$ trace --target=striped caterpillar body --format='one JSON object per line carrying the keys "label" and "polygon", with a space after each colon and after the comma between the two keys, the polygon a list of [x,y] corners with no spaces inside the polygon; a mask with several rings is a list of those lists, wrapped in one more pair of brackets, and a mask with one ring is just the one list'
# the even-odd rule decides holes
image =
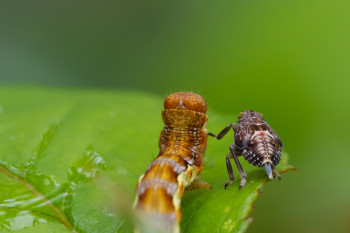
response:
{"label": "striped caterpillar body", "polygon": [[159,145],[160,151],[157,157],[150,165],[146,171],[139,179],[137,187],[137,193],[134,205],[140,219],[140,223],[136,231],[147,232],[160,232],[164,233],[169,232],[180,232],[179,225],[181,218],[181,213],[180,209],[181,199],[185,188],[210,188],[210,185],[199,181],[199,174],[203,166],[203,157],[206,149],[207,137],[206,125],[208,118],[206,114],[207,107],[203,98],[196,94],[188,92],[178,92],[170,95],[165,99],[162,117],[165,124],[160,136]]}
{"label": "striped caterpillar body", "polygon": [[230,152],[226,157],[226,164],[230,180],[225,184],[225,188],[234,181],[234,177],[230,159],[234,159],[236,165],[241,177],[241,183],[239,187],[240,188],[244,187],[246,183],[246,175],[237,157],[243,154],[244,159],[253,165],[259,167],[265,167],[269,179],[273,179],[274,174],[280,181],[281,177],[275,167],[279,162],[281,158],[281,152],[283,145],[280,138],[264,120],[263,114],[253,111],[244,111],[239,114],[237,124],[231,124],[226,127],[216,136],[210,132],[209,135],[220,139],[232,128],[234,131],[234,143],[230,147]]}

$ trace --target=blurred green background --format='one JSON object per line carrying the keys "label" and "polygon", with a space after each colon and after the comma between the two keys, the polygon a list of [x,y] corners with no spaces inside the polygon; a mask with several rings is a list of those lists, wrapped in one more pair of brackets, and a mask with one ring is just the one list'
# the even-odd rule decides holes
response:
{"label": "blurred green background", "polygon": [[247,232],[350,232],[350,156],[348,151],[350,126],[350,2],[337,0],[289,1],[184,1],[168,2],[156,0],[146,1],[0,1],[0,85],[58,86],[81,88],[99,88],[136,90],[157,94],[162,97],[174,91],[195,91],[205,97],[211,110],[234,116],[246,108],[264,113],[267,121],[280,136],[290,157],[290,162],[298,168],[300,172],[284,174],[281,182],[267,185],[256,204],[256,208],[252,213],[255,220]]}

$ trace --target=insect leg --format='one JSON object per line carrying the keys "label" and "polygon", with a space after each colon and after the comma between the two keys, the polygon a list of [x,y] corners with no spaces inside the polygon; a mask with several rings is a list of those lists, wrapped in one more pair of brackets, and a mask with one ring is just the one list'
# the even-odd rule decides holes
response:
{"label": "insect leg", "polygon": [[209,131],[208,135],[213,137],[219,140],[224,137],[231,128],[235,129],[233,128],[237,125],[233,123],[229,125],[222,130],[217,136],[214,134],[210,132]]}
{"label": "insect leg", "polygon": [[240,174],[241,180],[241,182],[239,188],[240,189],[245,186],[246,182],[246,178],[247,176],[242,167],[235,152],[235,145],[231,145],[230,148],[230,150],[232,154],[237,167]]}
{"label": "insect leg", "polygon": [[226,157],[226,163],[228,174],[230,179],[229,181],[225,183],[225,188],[226,190],[227,186],[231,184],[234,180],[234,175],[232,167],[230,161],[230,159],[234,158],[233,157],[231,153],[228,153]]}
{"label": "insect leg", "polygon": [[282,179],[279,173],[278,173],[276,168],[274,166],[272,170],[273,172],[273,173],[275,176],[276,177],[280,180],[279,181]]}

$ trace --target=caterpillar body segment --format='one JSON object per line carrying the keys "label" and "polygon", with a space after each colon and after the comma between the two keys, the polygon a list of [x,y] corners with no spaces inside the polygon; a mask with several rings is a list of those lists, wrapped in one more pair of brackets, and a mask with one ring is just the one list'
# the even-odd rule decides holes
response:
{"label": "caterpillar body segment", "polygon": [[196,94],[188,92],[178,92],[170,95],[165,99],[162,117],[165,125],[160,135],[159,144],[160,151],[157,157],[149,166],[145,173],[140,177],[137,187],[137,193],[134,205],[139,216],[141,222],[138,228],[138,232],[150,232],[175,233],[180,231],[179,225],[181,218],[181,198],[186,188],[210,188],[210,185],[200,181],[199,176],[201,170],[203,166],[203,157],[206,149],[207,137],[206,124],[208,119],[205,113],[207,108],[204,99],[200,96]]}

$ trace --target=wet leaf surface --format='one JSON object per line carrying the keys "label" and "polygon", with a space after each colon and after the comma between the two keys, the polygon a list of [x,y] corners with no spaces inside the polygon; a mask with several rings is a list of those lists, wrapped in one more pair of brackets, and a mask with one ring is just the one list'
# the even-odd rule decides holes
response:
{"label": "wet leaf surface", "polygon": [[[164,98],[143,93],[114,91],[84,91],[18,87],[16,88],[0,88],[0,105],[2,110],[0,116],[0,232],[16,231],[14,232],[133,232],[132,223],[133,216],[131,207],[137,180],[157,154],[158,137],[163,126],[160,114]],[[236,180],[226,191],[223,187],[228,178],[225,165],[225,157],[232,139],[232,134],[220,141],[209,139],[204,168],[201,177],[212,185],[212,190],[195,190],[186,192],[183,198],[182,206],[183,220],[181,224],[182,232],[243,232],[252,220],[248,217],[254,203],[266,181],[266,175],[263,170],[252,166],[241,160],[248,176],[246,188],[238,191],[239,177],[235,170]],[[236,116],[222,116],[209,110],[208,130],[216,133],[229,123],[235,121]],[[282,154],[282,163],[277,167],[281,173],[293,169],[287,162],[287,154]],[[274,180],[268,185],[278,185],[278,181]]]}

